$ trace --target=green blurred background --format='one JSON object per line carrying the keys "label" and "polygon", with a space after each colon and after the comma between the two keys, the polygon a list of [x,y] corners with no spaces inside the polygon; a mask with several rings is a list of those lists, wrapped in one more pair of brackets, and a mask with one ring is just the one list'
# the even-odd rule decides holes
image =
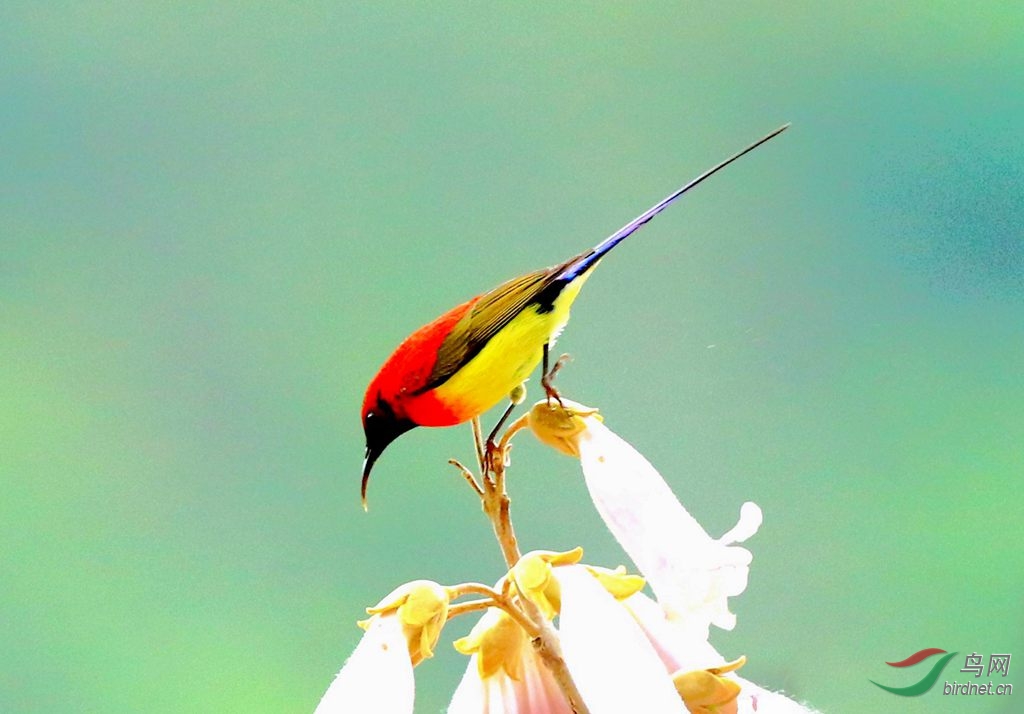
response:
{"label": "green blurred background", "polygon": [[[744,499],[765,509],[747,593],[733,600],[739,627],[712,640],[728,656],[748,654],[747,676],[834,712],[1012,712],[1022,696],[897,699],[868,683],[909,684],[924,674],[884,666],[923,647],[1015,655],[1007,681],[1024,688],[1024,376],[1024,11],[1018,3],[864,3],[565,5],[194,4],[111,3],[4,3],[0,27],[0,712],[310,712],[358,639],[361,610],[407,579],[496,580],[500,556],[472,495],[444,460],[471,455],[467,429],[417,431],[392,446],[375,470],[369,515],[358,506],[361,390],[400,338],[448,307],[513,275],[561,260],[600,239],[699,171],[787,120],[794,128],[689,195],[606,261],[584,290],[560,346],[576,358],[559,379],[567,395],[602,408],[610,425],[648,456],[712,534],[730,528]],[[510,484],[524,548],[585,546],[588,561],[614,566],[625,558],[595,515],[574,462],[521,437]],[[440,712],[466,663],[447,643],[472,623],[451,624],[436,658],[418,669],[418,712]],[[944,678],[967,680],[957,656]]]}

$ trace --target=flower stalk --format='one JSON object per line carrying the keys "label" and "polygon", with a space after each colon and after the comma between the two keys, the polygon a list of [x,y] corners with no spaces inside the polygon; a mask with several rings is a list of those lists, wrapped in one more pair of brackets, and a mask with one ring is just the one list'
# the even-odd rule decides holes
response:
{"label": "flower stalk", "polygon": [[[508,426],[497,444],[483,442],[479,418],[473,419],[473,431],[480,471],[479,481],[463,464],[452,458],[449,462],[457,468],[479,497],[483,511],[491,525],[508,568],[513,570],[522,557],[510,516],[511,501],[506,488],[506,470],[510,463],[511,440],[518,433],[529,426],[529,414],[524,414]],[[516,620],[530,637],[531,645],[554,679],[575,714],[589,714],[589,710],[572,678],[563,656],[557,631],[538,606],[527,597],[515,597],[515,606],[498,593],[491,591],[488,595],[495,603]]]}

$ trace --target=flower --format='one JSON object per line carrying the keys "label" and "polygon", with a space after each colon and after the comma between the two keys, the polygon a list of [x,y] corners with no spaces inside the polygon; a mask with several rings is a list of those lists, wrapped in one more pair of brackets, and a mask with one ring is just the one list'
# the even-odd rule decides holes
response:
{"label": "flower", "polygon": [[[624,573],[575,564],[566,554],[530,553],[519,562],[532,561],[529,571],[543,571],[544,577],[534,579],[549,592],[557,583],[558,605],[549,617],[558,616],[561,654],[573,681],[591,714],[619,714],[624,711],[642,711],[649,714],[685,714],[684,705],[658,655],[629,612],[612,593],[631,594],[643,585],[642,580]],[[512,714],[526,711],[539,714],[568,714],[572,711],[553,674],[547,668],[527,633],[510,617],[492,607],[468,636],[456,642],[456,650],[473,656],[448,709],[448,714]],[[554,604],[548,597],[543,602]]]}
{"label": "flower", "polygon": [[406,650],[407,646],[400,621],[394,616],[383,616],[370,622],[358,646],[338,673],[315,710],[315,714],[340,714],[353,711],[377,711],[392,714],[412,714],[414,705],[414,684],[413,667]]}
{"label": "flower", "polygon": [[748,550],[731,544],[744,541],[757,531],[762,518],[760,509],[753,502],[744,504],[738,524],[720,539],[713,539],[685,509],[653,466],[629,444],[604,425],[595,410],[562,399],[567,408],[545,401],[538,402],[530,412],[530,428],[547,444],[557,437],[572,444],[561,451],[578,453],[587,487],[601,517],[650,585],[661,605],[671,614],[683,617],[695,627],[706,630],[711,623],[727,630],[735,626],[735,616],[728,611],[727,597],[737,595],[745,589],[752,556]]}
{"label": "flower", "polygon": [[419,580],[399,586],[375,606],[367,609],[370,618],[359,623],[366,632],[357,647],[325,693],[316,710],[316,714],[331,714],[355,711],[373,711],[394,714],[412,713],[414,701],[413,667],[425,658],[431,657],[447,617],[450,596],[445,588],[431,581]]}
{"label": "flower", "polygon": [[[741,714],[809,714],[812,710],[779,693],[773,692],[731,673],[745,662],[745,657],[729,664],[701,634],[683,619],[668,616],[660,605],[643,593],[637,592],[622,601],[658,654],[666,671],[670,673],[680,693],[692,713],[730,714],[735,711]],[[707,672],[721,681],[712,689],[702,672]],[[714,691],[723,692],[717,699],[717,712],[711,705],[716,699],[709,699]],[[695,681],[709,687],[703,694],[692,685]],[[723,701],[725,691],[735,695],[732,702]]]}
{"label": "flower", "polygon": [[[447,618],[471,612],[485,612],[469,634],[455,642],[456,649],[471,659],[449,706],[449,714],[566,714],[583,709],[594,714],[642,711],[648,714],[810,714],[811,709],[735,675],[746,657],[729,662],[708,642],[710,624],[731,629],[737,620],[728,608],[728,599],[745,590],[752,554],[738,545],[758,531],[762,513],[754,503],[744,503],[737,524],[720,538],[712,538],[680,503],[652,465],[631,446],[606,427],[595,410],[563,400],[557,405],[543,401],[509,428],[508,435],[528,424],[543,442],[581,460],[584,478],[598,511],[643,576],[582,563],[582,548],[566,552],[534,551],[520,557],[516,546],[503,550],[513,565],[493,588],[475,582],[445,587],[427,580],[402,585],[368,611],[364,637],[322,699],[317,712],[373,711],[382,714],[412,714],[414,692],[412,667],[431,656]],[[507,527],[507,509],[485,509],[497,531]],[[450,605],[450,601],[470,595],[483,598]],[[649,583],[656,600],[641,591]],[[484,499],[487,493],[475,483],[477,493]],[[503,486],[496,491],[507,501]]]}
{"label": "flower", "polygon": [[474,627],[468,636],[456,641],[455,646],[458,651],[471,656],[468,667],[450,702],[447,714],[510,714],[525,711],[541,714],[572,714],[572,710],[551,672],[541,661],[523,628],[504,612],[496,608],[490,608]]}
{"label": "flower", "polygon": [[569,455],[579,456],[586,484],[599,514],[651,587],[658,602],[638,591],[622,599],[622,604],[642,632],[693,714],[727,714],[738,711],[811,711],[780,694],[766,690],[729,673],[740,665],[727,662],[708,641],[710,625],[732,630],[737,620],[728,608],[728,599],[745,591],[752,555],[744,548],[737,545],[756,533],[762,522],[761,509],[751,501],[743,504],[737,524],[720,538],[712,538],[684,508],[656,469],[634,448],[604,425],[596,410],[563,399],[561,405],[540,401],[529,411],[528,424],[541,441]]}
{"label": "flower", "polygon": [[701,669],[720,663],[726,661],[709,642],[706,635],[682,618],[668,616],[663,608],[655,601],[641,591],[622,601],[658,654],[666,670],[671,673]]}
{"label": "flower", "polygon": [[562,590],[562,608],[559,625],[563,655],[573,678],[592,714],[620,714],[624,712],[643,712],[651,714],[684,714],[686,710],[655,650],[627,609],[616,599],[586,567],[572,566],[558,569],[558,577]]}

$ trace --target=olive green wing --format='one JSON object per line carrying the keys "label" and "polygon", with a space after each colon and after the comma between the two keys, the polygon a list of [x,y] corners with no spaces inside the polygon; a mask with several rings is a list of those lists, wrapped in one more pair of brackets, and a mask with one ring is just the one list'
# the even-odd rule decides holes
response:
{"label": "olive green wing", "polygon": [[441,385],[478,354],[488,342],[494,336],[532,303],[544,303],[548,294],[552,300],[564,285],[559,284],[560,275],[573,260],[560,265],[532,272],[509,281],[482,295],[473,306],[454,327],[439,347],[436,363],[426,383],[417,393],[426,392]]}

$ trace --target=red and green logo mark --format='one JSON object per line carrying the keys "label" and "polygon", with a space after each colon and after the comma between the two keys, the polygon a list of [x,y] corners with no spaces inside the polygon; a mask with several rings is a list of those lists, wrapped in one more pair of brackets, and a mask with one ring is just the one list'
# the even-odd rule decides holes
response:
{"label": "red and green logo mark", "polygon": [[885,662],[890,666],[900,668],[910,667],[938,654],[945,655],[935,661],[929,672],[917,682],[911,685],[903,687],[892,687],[870,680],[874,684],[884,690],[900,696],[918,696],[929,690],[936,682],[945,666],[957,653],[946,653],[944,649],[934,648],[929,648],[921,650],[898,662]]}

